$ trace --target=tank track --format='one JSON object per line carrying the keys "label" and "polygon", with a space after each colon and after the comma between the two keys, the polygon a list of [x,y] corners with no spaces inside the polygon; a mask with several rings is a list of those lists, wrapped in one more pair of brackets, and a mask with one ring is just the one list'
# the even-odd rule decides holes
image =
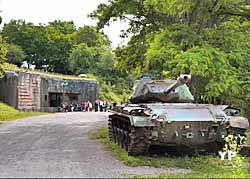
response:
{"label": "tank track", "polygon": [[116,126],[118,125],[113,125],[114,123],[112,118],[109,118],[108,125],[109,136],[109,140],[117,144],[122,148],[128,152],[128,155],[136,156],[139,155],[143,155],[147,154],[151,143],[151,133],[152,129],[149,127],[133,127],[129,124],[130,125],[126,127],[128,128],[120,127]]}

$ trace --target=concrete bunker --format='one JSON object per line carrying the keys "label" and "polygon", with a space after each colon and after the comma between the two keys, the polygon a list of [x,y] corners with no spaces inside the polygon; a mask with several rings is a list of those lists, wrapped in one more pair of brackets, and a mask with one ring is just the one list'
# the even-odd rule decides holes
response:
{"label": "concrete bunker", "polygon": [[78,78],[74,79],[66,79],[52,76],[45,74],[40,74],[29,72],[18,72],[6,70],[5,75],[0,81],[0,100],[12,106],[17,109],[24,111],[41,111],[50,112],[57,111],[62,102],[80,104],[84,101],[89,101],[93,103],[97,99],[99,98],[99,86],[97,80],[91,80]]}

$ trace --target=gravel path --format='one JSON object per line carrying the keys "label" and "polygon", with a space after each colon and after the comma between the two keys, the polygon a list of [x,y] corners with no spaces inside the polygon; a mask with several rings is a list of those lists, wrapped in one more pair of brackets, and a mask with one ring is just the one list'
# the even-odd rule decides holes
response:
{"label": "gravel path", "polygon": [[88,136],[102,127],[106,125],[108,113],[92,113],[77,112],[73,113],[60,113],[27,118],[5,123],[0,125],[0,178],[12,178],[16,177],[23,178],[61,178],[68,177],[72,178],[95,177],[115,178],[131,175],[153,175],[163,173],[185,173],[190,171],[183,169],[165,169],[149,167],[128,167],[117,160],[106,151],[104,146],[95,140],[89,140]]}

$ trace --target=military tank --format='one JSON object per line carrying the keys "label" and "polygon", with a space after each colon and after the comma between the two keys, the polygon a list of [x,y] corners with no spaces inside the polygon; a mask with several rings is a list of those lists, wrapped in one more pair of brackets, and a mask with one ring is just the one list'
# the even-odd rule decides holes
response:
{"label": "military tank", "polygon": [[224,138],[229,134],[246,136],[246,131],[249,127],[249,122],[247,118],[240,116],[240,110],[226,105],[198,104],[193,103],[194,98],[186,84],[191,80],[191,75],[181,75],[177,80],[154,80],[147,76],[142,77],[134,83],[132,94],[129,99],[131,103],[128,103],[114,108],[109,116],[108,128],[109,130],[109,139],[127,151],[129,155],[143,155],[147,154],[151,146],[158,146],[171,147],[178,151],[184,151],[187,149],[193,151],[207,151],[215,152],[221,149],[224,145]]}

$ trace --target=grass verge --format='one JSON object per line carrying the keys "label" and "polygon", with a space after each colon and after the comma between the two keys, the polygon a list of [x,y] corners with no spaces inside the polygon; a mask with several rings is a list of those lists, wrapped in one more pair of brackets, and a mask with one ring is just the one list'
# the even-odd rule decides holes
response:
{"label": "grass verge", "polygon": [[[246,158],[241,157],[231,161],[226,160],[222,161],[218,156],[207,156],[185,157],[154,157],[140,156],[136,157],[132,156],[128,156],[126,152],[118,147],[117,145],[109,141],[108,136],[108,130],[105,128],[100,130],[91,137],[91,139],[96,139],[101,140],[116,158],[122,161],[125,165],[132,166],[151,166],[155,167],[178,168],[191,169],[193,172],[186,174],[164,174],[156,176],[150,176],[150,178],[198,178],[196,177],[203,178],[250,178],[250,157],[244,157]],[[148,176],[130,176],[136,178],[146,177]]]}
{"label": "grass verge", "polygon": [[39,115],[46,114],[48,113],[36,112],[21,112],[5,104],[0,102],[0,125],[1,123],[1,122],[6,121],[15,120],[21,118],[29,117]]}

